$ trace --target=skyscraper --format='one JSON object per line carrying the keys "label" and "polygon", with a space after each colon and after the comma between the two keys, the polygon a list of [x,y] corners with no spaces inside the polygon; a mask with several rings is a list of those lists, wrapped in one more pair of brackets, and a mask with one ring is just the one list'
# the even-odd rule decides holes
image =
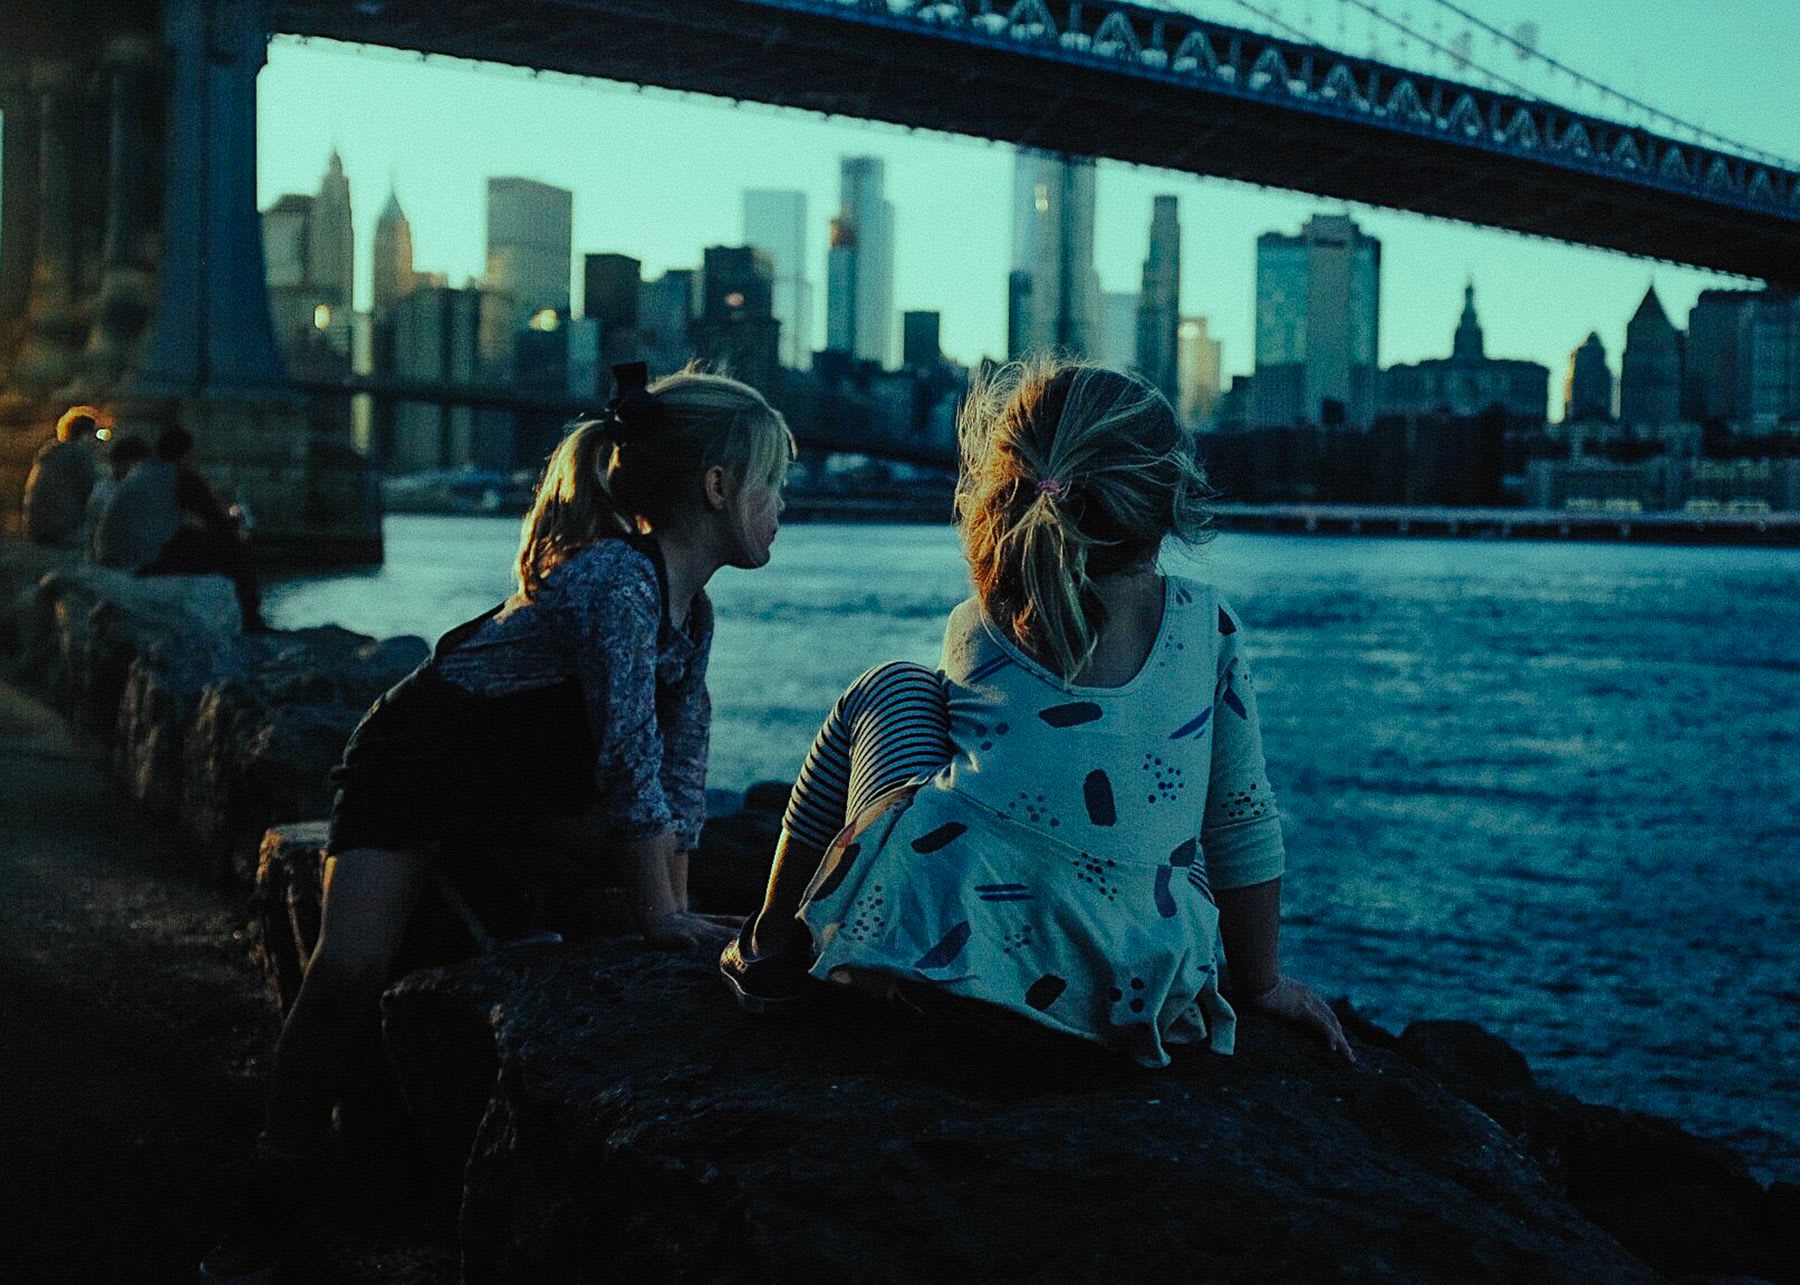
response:
{"label": "skyscraper", "polygon": [[1695,422],[1715,420],[1734,424],[1740,417],[1739,395],[1739,338],[1743,315],[1759,295],[1759,291],[1703,289],[1689,314],[1682,405],[1683,414]]}
{"label": "skyscraper", "polygon": [[1748,429],[1761,434],[1800,417],[1800,297],[1778,290],[1763,290],[1747,304],[1739,323],[1738,401],[1741,423]]}
{"label": "skyscraper", "polygon": [[774,273],[770,256],[758,247],[747,246],[712,246],[704,249],[700,316],[689,326],[695,350],[702,359],[760,390],[772,390],[778,360],[779,323],[773,316]]}
{"label": "skyscraper", "polygon": [[1182,422],[1192,429],[1202,429],[1210,421],[1220,395],[1222,343],[1208,335],[1208,319],[1204,317],[1183,317],[1179,324],[1177,349],[1179,398],[1173,403]]}
{"label": "skyscraper", "polygon": [[312,205],[308,225],[307,273],[309,283],[331,313],[328,323],[322,327],[336,350],[348,356],[350,346],[351,316],[354,302],[355,258],[350,187],[339,154],[334,148]]}
{"label": "skyscraper", "polygon": [[695,271],[691,269],[670,269],[654,281],[644,281],[639,290],[639,327],[646,361],[653,377],[679,370],[694,353],[689,332],[694,319]]}
{"label": "skyscraper", "polygon": [[1258,237],[1252,425],[1260,427],[1310,423],[1367,428],[1373,419],[1378,384],[1380,241],[1362,233],[1350,217],[1317,215],[1307,220],[1299,237],[1270,232]]}
{"label": "skyscraper", "polygon": [[902,317],[902,367],[915,370],[936,368],[941,362],[942,355],[940,335],[941,315],[938,311],[915,310],[903,312]]}
{"label": "skyscraper", "polygon": [[1620,419],[1628,424],[1658,427],[1679,422],[1682,383],[1683,341],[1680,332],[1672,325],[1652,285],[1628,324],[1619,384]]}
{"label": "skyscraper", "polygon": [[1565,380],[1564,423],[1612,419],[1613,379],[1607,360],[1604,346],[1596,332],[1591,332],[1585,341],[1571,353],[1569,369]]}
{"label": "skyscraper", "polygon": [[521,322],[546,309],[568,313],[572,262],[572,192],[540,181],[516,177],[489,178],[487,186],[487,279],[490,285],[512,296],[516,316]]}
{"label": "skyscraper", "polygon": [[1137,366],[1177,407],[1180,403],[1178,339],[1180,270],[1180,235],[1177,198],[1171,194],[1154,197],[1148,252],[1144,262],[1138,315]]}
{"label": "skyscraper", "polygon": [[1013,257],[1009,285],[1009,357],[1017,358],[1034,351],[1051,351],[1078,357],[1094,357],[1101,341],[1100,287],[1093,261],[1095,212],[1095,165],[1091,158],[1068,156],[1020,148],[1015,155],[1013,202]]}
{"label": "skyscraper", "polygon": [[1101,337],[1096,359],[1105,365],[1120,370],[1137,370],[1138,315],[1140,296],[1137,292],[1103,292],[1101,311]]}
{"label": "skyscraper", "polygon": [[612,365],[645,359],[639,323],[641,303],[641,262],[633,257],[616,253],[586,254],[584,262],[583,314],[601,327],[599,341],[602,365],[608,368]]}
{"label": "skyscraper", "polygon": [[410,225],[398,201],[397,192],[391,189],[389,199],[378,221],[374,237],[372,275],[372,309],[377,319],[386,316],[414,287],[413,245]]}
{"label": "skyscraper", "polygon": [[807,200],[802,190],[746,190],[743,203],[743,242],[768,254],[774,271],[773,315],[780,324],[780,363],[792,369],[807,369],[811,362],[811,284],[805,272]]}
{"label": "skyscraper", "polygon": [[832,224],[827,281],[827,347],[885,366],[891,365],[895,220],[893,204],[884,197],[884,163],[877,157],[845,157],[841,166],[841,211]]}

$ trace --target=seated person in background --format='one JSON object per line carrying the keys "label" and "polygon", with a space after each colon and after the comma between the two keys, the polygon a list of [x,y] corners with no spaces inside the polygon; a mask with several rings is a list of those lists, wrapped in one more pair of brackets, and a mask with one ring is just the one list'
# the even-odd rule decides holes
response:
{"label": "seated person in background", "polygon": [[58,421],[55,438],[38,451],[23,492],[23,523],[26,537],[36,544],[53,547],[80,547],[88,501],[99,474],[95,451],[99,412],[86,405],[70,408]]}
{"label": "seated person in background", "polygon": [[97,562],[101,561],[97,548],[97,535],[100,521],[119,485],[136,466],[150,457],[151,449],[143,439],[135,436],[122,436],[109,441],[104,454],[106,467],[101,472],[88,501],[86,513],[87,544],[90,558]]}
{"label": "seated person in background", "polygon": [[259,596],[243,535],[192,460],[194,438],[185,430],[173,426],[159,435],[154,456],[137,465],[117,486],[95,528],[93,555],[99,564],[130,570],[141,576],[200,574],[223,574],[233,581],[246,632],[264,632]]}

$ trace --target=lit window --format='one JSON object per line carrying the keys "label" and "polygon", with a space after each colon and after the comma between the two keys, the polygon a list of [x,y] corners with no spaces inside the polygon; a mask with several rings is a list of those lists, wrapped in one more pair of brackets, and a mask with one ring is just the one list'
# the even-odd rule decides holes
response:
{"label": "lit window", "polygon": [[734,309],[742,308],[745,304],[745,297],[742,292],[734,291],[727,294],[724,301],[727,307]]}
{"label": "lit window", "polygon": [[319,303],[313,311],[313,324],[316,330],[323,332],[329,328],[332,318],[332,308],[327,304]]}
{"label": "lit window", "polygon": [[556,310],[552,308],[546,308],[540,310],[530,318],[527,324],[530,329],[541,332],[554,332],[559,328],[560,318]]}

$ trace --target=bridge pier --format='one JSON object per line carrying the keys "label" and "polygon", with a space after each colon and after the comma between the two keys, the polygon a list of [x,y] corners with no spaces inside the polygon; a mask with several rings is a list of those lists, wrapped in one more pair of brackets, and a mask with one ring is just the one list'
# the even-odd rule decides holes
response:
{"label": "bridge pier", "polygon": [[17,529],[21,488],[33,455],[66,405],[86,401],[112,412],[118,430],[150,438],[174,423],[194,433],[200,463],[223,493],[243,499],[256,517],[259,557],[285,563],[369,562],[380,559],[380,508],[374,478],[343,432],[312,425],[306,401],[289,386],[270,316],[256,198],[256,79],[267,55],[263,0],[107,0],[79,8],[48,0],[11,0],[0,22],[0,110],[5,110],[3,223],[0,227],[0,498],[7,530]]}

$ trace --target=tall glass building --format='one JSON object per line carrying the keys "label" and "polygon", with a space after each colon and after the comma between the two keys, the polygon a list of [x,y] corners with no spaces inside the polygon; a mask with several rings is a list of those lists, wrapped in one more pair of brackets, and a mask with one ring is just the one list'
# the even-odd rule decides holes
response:
{"label": "tall glass building", "polygon": [[1094,264],[1095,166],[1092,159],[1021,149],[1016,153],[1012,213],[1012,267],[1009,290],[1008,350],[1013,359],[1038,350],[1080,357],[1097,357],[1102,342],[1101,293]]}
{"label": "tall glass building", "polygon": [[1258,237],[1252,426],[1261,427],[1320,424],[1366,429],[1374,419],[1379,384],[1378,365],[1380,282],[1380,241],[1364,234],[1348,216],[1317,215],[1306,221],[1298,237],[1270,232]]}
{"label": "tall glass building", "polygon": [[880,157],[844,157],[841,166],[841,210],[832,225],[827,274],[827,347],[889,368],[893,363],[894,206],[884,197],[884,165]]}
{"label": "tall glass building", "polygon": [[811,284],[805,273],[807,200],[803,191],[756,189],[743,194],[743,242],[767,253],[774,271],[772,312],[780,325],[779,362],[790,369],[807,369],[811,363]]}

